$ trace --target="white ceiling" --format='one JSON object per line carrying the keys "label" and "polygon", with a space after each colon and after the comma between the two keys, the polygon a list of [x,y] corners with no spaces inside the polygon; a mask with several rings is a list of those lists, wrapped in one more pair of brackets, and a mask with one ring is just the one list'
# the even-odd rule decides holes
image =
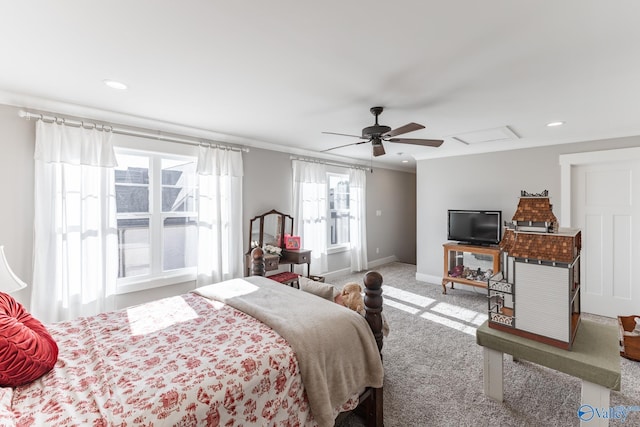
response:
{"label": "white ceiling", "polygon": [[[441,148],[385,143],[387,155],[373,160],[390,167],[414,169],[416,159],[581,141],[640,134],[640,2],[631,0],[542,0],[525,2],[509,0],[391,1],[341,0],[317,1],[273,0],[269,1],[169,0],[103,1],[38,0],[3,2],[0,11],[0,102],[99,119],[106,118],[122,124],[145,124],[144,118],[158,130],[169,124],[234,136],[227,140],[266,147],[265,142],[296,153],[315,152],[359,140],[320,133],[326,131],[357,135],[374,121],[368,108],[378,105],[386,107],[379,122],[394,128],[413,121],[427,126],[404,137],[445,139]],[[453,136],[506,127],[521,138],[498,142],[463,144]],[[369,143],[332,151],[334,155],[370,162]],[[103,85],[104,78],[125,82],[130,89],[118,92]],[[544,124],[561,119],[565,126],[550,128]]]}

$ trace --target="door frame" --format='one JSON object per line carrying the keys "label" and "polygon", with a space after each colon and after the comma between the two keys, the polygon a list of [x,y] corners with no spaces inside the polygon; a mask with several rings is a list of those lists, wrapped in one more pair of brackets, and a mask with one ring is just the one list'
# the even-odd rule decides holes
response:
{"label": "door frame", "polygon": [[572,201],[571,186],[572,188],[571,176],[572,166],[588,165],[621,161],[640,160],[640,147],[631,147],[633,148],[616,149],[577,153],[559,155],[559,161],[561,168],[561,193],[560,226],[565,227],[571,227],[571,217]]}

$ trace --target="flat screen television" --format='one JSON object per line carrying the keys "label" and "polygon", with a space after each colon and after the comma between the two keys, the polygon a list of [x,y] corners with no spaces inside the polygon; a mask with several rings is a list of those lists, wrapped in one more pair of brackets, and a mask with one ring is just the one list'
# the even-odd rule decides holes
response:
{"label": "flat screen television", "polygon": [[493,210],[487,210],[483,211],[475,210],[448,210],[448,239],[459,242],[480,245],[491,245],[500,243],[502,235],[502,228],[501,211]]}

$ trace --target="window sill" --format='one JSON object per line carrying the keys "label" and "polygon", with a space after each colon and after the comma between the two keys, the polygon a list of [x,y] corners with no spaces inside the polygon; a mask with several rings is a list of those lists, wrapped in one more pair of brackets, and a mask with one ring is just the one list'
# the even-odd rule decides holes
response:
{"label": "window sill", "polygon": [[351,249],[350,244],[345,244],[341,245],[338,245],[327,248],[327,254],[330,255],[338,253],[340,253],[348,251]]}
{"label": "window sill", "polygon": [[151,278],[147,278],[136,280],[132,278],[123,283],[119,283],[117,286],[116,295],[118,295],[147,290],[183,283],[196,280],[196,272],[181,272],[172,274],[170,273],[160,276]]}

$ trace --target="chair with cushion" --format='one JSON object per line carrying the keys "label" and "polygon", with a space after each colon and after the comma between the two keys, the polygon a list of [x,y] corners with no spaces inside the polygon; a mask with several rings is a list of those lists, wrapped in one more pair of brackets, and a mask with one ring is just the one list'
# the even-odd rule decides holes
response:
{"label": "chair with cushion", "polygon": [[286,284],[292,287],[299,288],[299,284],[298,280],[300,275],[292,272],[284,272],[278,273],[273,275],[267,276],[268,278],[284,284]]}

